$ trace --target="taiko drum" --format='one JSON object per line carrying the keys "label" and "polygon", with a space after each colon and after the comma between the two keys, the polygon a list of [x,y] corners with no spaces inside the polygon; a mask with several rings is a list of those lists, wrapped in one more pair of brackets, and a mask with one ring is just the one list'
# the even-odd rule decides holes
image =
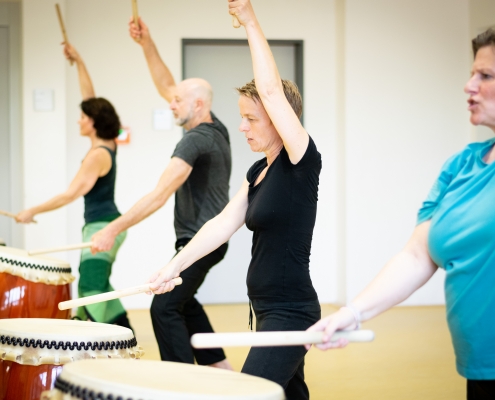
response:
{"label": "taiko drum", "polygon": [[31,318],[29,319],[8,319],[0,320],[0,400],[39,400],[42,392],[53,389],[57,376],[61,373],[63,365],[74,361],[116,358],[139,359],[143,353],[130,329],[113,325],[82,321]]}
{"label": "taiko drum", "polygon": [[50,257],[30,256],[23,250],[6,247],[0,247],[0,318],[47,318],[68,319],[71,310],[58,310],[58,302],[71,300],[71,282],[75,279],[72,275],[70,266],[67,262]]}

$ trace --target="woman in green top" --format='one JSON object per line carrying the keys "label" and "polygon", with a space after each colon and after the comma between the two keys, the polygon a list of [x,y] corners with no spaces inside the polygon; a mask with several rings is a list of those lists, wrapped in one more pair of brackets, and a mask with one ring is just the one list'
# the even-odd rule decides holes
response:
{"label": "woman in green top", "polygon": [[[34,215],[63,207],[84,195],[85,201],[85,225],[83,229],[83,241],[90,242],[92,236],[120,215],[114,201],[114,193],[116,173],[116,145],[115,141],[120,129],[120,120],[112,104],[105,99],[95,97],[94,89],[84,62],[76,50],[69,44],[65,44],[64,51],[66,58],[77,64],[80,88],[83,99],[81,106],[81,116],[78,122],[80,126],[80,135],[90,138],[91,146],[76,175],[66,191],[41,204],[21,212],[16,217],[17,222],[26,223],[33,222]],[[127,232],[123,232],[118,237],[110,251],[92,255],[88,248],[82,251],[79,271],[80,275],[78,290],[79,298],[113,290],[109,280],[112,266],[118,250],[125,238]],[[119,299],[78,308],[77,316],[81,319],[121,325],[130,328],[126,312]]]}

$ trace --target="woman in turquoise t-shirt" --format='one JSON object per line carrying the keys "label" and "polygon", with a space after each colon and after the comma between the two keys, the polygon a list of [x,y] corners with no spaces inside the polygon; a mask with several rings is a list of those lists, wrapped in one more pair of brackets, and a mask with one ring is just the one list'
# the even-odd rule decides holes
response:
{"label": "woman in turquoise t-shirt", "polygon": [[[447,317],[455,351],[457,370],[467,380],[467,399],[472,400],[495,400],[495,145],[495,138],[485,142],[470,144],[462,151],[450,158],[444,165],[438,178],[418,213],[417,225],[405,248],[390,261],[372,282],[352,303],[318,322],[309,330],[326,331],[327,342],[316,347],[324,349],[346,346],[347,342],[342,339],[336,342],[327,341],[335,330],[357,328],[360,322],[372,318],[404,300],[428,281],[439,267],[446,270],[445,290]],[[485,125],[495,131],[495,30],[490,29],[473,40],[474,61],[472,76],[464,88],[467,94],[472,125]]]}

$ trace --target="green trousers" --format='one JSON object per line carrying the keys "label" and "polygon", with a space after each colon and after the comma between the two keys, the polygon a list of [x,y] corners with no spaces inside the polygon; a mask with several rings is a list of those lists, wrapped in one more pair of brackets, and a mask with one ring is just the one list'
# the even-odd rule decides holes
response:
{"label": "green trousers", "polygon": [[[123,232],[116,237],[114,245],[110,251],[98,253],[94,255],[87,249],[82,249],[79,271],[80,276],[78,287],[79,298],[98,294],[114,290],[109,280],[114,262],[118,251],[125,239],[127,232]],[[77,316],[83,320],[89,319],[93,321],[104,323],[113,323],[126,312],[120,300],[115,298],[114,300],[93,304],[78,308],[77,312]],[[82,231],[84,242],[90,242],[93,235],[108,225],[110,222],[93,222],[85,225]]]}

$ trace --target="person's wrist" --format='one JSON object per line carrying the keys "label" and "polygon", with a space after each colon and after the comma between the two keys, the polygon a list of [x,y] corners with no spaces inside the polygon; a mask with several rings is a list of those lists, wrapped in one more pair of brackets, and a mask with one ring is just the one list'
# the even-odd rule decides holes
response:
{"label": "person's wrist", "polygon": [[112,224],[107,225],[107,227],[105,228],[107,232],[107,235],[112,236],[110,237],[115,238],[120,232],[120,230],[116,224],[110,223]]}
{"label": "person's wrist", "polygon": [[149,37],[145,37],[142,34],[137,43],[138,43],[142,46],[143,50],[147,52],[152,50],[154,44],[151,38]]}
{"label": "person's wrist", "polygon": [[185,268],[182,268],[184,264],[180,261],[180,257],[176,256],[171,260],[167,266],[169,268],[172,270],[174,275],[177,275],[181,273]]}
{"label": "person's wrist", "polygon": [[354,322],[355,330],[357,330],[361,328],[361,320],[362,322],[361,314],[359,310],[354,304],[350,303],[345,306],[341,307],[342,308],[339,310],[344,310],[351,314],[353,318]]}
{"label": "person's wrist", "polygon": [[253,16],[252,18],[245,23],[245,27],[250,29],[255,28],[261,28],[257,19],[256,16]]}

